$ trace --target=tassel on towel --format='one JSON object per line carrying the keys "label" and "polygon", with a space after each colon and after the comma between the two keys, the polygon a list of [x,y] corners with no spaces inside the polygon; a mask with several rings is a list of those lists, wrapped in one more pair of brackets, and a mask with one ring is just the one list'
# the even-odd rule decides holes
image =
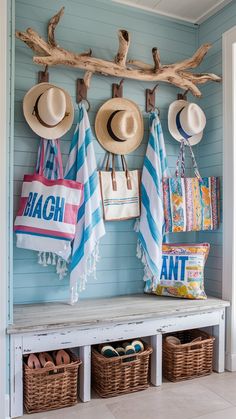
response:
{"label": "tassel on towel", "polygon": [[60,280],[61,280],[66,276],[68,271],[67,262],[60,257],[53,253],[49,252],[39,252],[38,255],[38,264],[42,265],[45,267],[50,266],[48,265],[56,266],[56,272],[58,275]]}

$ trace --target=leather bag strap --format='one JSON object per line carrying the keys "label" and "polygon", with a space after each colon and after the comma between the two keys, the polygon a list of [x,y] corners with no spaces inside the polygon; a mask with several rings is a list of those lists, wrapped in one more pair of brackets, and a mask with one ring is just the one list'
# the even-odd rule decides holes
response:
{"label": "leather bag strap", "polygon": [[130,173],[128,169],[128,166],[124,155],[121,155],[121,157],[123,169],[125,172],[127,182],[127,186],[128,190],[132,190],[132,185]]}
{"label": "leather bag strap", "polygon": [[116,173],[115,170],[115,156],[116,155],[112,154],[112,170],[111,174],[112,180],[112,186],[114,191],[117,191]]}

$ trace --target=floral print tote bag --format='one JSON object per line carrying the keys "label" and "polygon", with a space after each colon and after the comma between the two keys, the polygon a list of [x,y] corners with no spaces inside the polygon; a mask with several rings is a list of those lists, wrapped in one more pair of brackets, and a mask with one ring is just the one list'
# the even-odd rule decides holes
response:
{"label": "floral print tote bag", "polygon": [[[220,215],[219,202],[219,177],[201,177],[197,165],[191,146],[188,140],[184,139],[181,143],[179,155],[177,161],[175,177],[171,178],[163,178],[163,197],[165,224],[165,233],[175,232],[197,231],[206,230],[214,230],[218,228]],[[185,148],[187,145],[191,154],[195,177],[191,178],[185,176]]]}

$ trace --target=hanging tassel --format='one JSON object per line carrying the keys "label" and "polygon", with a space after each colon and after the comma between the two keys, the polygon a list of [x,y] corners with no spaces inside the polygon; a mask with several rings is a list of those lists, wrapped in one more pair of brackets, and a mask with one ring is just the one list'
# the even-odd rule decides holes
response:
{"label": "hanging tassel", "polygon": [[42,265],[43,264],[42,257],[42,253],[44,252],[39,252],[38,255],[38,264]]}
{"label": "hanging tassel", "polygon": [[49,252],[47,260],[47,265],[51,265],[52,262],[51,257],[51,252]]}
{"label": "hanging tassel", "polygon": [[54,253],[52,253],[52,265],[55,266],[56,264],[56,254]]}
{"label": "hanging tassel", "polygon": [[43,265],[41,266],[46,267],[50,265],[56,266],[56,272],[59,277],[59,280],[61,280],[67,275],[68,271],[68,267],[67,262],[60,257],[55,254],[56,253],[46,252],[39,252],[38,255],[38,264]]}
{"label": "hanging tassel", "polygon": [[47,265],[46,256],[46,252],[43,252],[43,266],[46,267]]}
{"label": "hanging tassel", "polygon": [[140,229],[140,220],[141,219],[137,218],[134,225],[134,231],[138,233]]}
{"label": "hanging tassel", "polygon": [[65,260],[62,261],[61,270],[61,274],[62,278],[59,279],[62,279],[66,276],[68,271],[67,266],[67,264]]}
{"label": "hanging tassel", "polygon": [[61,259],[62,258],[58,257],[56,265],[56,272],[59,276],[60,270],[60,265]]}

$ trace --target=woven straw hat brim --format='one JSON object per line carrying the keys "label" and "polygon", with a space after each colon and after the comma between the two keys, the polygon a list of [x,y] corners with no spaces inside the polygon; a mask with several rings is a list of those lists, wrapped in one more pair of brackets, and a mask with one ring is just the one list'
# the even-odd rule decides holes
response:
{"label": "woven straw hat brim", "polygon": [[[121,155],[128,154],[135,150],[141,143],[143,138],[144,130],[143,118],[141,112],[139,108],[133,101],[123,98],[114,98],[107,101],[102,105],[97,113],[95,121],[95,130],[97,138],[102,147],[106,150],[112,153]],[[109,134],[107,128],[107,123],[110,116],[115,110],[127,110],[132,111],[137,123],[137,129],[133,136],[125,141],[119,142],[114,140]]]}
{"label": "woven straw hat brim", "polygon": [[[45,139],[57,139],[61,137],[71,128],[74,118],[74,109],[72,101],[70,95],[62,88],[49,83],[39,83],[31,88],[24,97],[23,102],[23,111],[25,118],[27,122],[30,127],[36,134]],[[45,127],[39,122],[37,118],[33,113],[34,106],[37,99],[43,92],[51,87],[55,87],[59,88],[64,92],[66,100],[66,112],[70,114],[64,118],[56,127],[51,128]]]}

